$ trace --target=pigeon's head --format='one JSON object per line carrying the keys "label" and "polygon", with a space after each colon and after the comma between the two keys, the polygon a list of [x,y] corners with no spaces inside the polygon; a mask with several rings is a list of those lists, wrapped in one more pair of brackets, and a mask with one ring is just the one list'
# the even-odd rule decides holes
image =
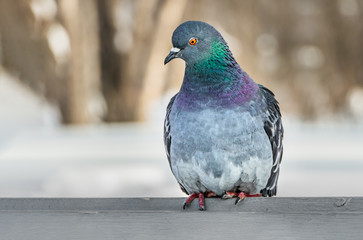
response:
{"label": "pigeon's head", "polygon": [[166,64],[170,61],[175,58],[180,58],[184,60],[187,65],[192,65],[197,62],[199,62],[212,57],[217,54],[218,56],[216,49],[228,50],[229,53],[228,47],[221,35],[215,28],[208,24],[204,22],[196,21],[187,21],[178,26],[175,30],[172,37],[172,42],[173,46],[169,54],[165,59],[164,64]]}

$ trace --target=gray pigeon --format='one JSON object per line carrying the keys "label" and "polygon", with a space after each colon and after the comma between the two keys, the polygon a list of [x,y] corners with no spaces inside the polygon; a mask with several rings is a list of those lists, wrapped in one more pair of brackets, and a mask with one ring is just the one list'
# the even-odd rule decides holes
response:
{"label": "gray pigeon", "polygon": [[185,74],[180,91],[168,103],[164,127],[164,141],[167,155],[171,169],[181,188],[189,196],[184,203],[183,208],[196,198],[199,198],[199,210],[205,210],[204,197],[220,197],[224,199],[237,197],[236,204],[246,197],[259,196],[272,196],[276,195],[279,170],[283,149],[282,143],[283,129],[279,107],[273,93],[261,85],[257,84],[243,71],[234,58],[227,44],[219,32],[209,24],[198,21],[188,21],[177,27],[172,36],[173,47],[165,60],[165,64],[175,58],[182,58],[185,62]]}

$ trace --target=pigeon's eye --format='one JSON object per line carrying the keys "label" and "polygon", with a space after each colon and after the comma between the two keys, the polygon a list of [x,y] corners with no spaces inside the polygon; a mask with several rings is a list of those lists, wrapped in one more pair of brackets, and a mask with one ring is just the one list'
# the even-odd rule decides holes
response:
{"label": "pigeon's eye", "polygon": [[195,38],[191,38],[189,41],[190,46],[191,45],[195,45],[197,43],[197,39]]}

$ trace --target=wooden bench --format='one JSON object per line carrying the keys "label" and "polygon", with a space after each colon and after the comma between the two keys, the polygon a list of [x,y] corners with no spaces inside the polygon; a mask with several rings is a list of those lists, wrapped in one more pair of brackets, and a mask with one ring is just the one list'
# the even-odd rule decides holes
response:
{"label": "wooden bench", "polygon": [[275,198],[248,198],[238,206],[234,205],[234,200],[223,200],[216,198],[206,199],[206,212],[197,211],[197,201],[193,202],[186,210],[182,210],[183,198],[4,198],[0,199],[0,240],[21,239],[27,240],[58,239],[66,240],[73,239],[101,240],[116,239],[182,239],[186,240],[197,239],[298,239],[363,239],[363,197],[285,198],[273,197]]}

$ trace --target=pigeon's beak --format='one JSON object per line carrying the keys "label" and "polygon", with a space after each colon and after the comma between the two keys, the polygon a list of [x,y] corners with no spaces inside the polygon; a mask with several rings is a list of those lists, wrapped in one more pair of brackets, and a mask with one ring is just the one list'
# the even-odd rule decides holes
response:
{"label": "pigeon's beak", "polygon": [[164,64],[166,64],[173,59],[178,57],[179,53],[181,50],[181,49],[173,47],[170,51],[170,52],[166,58],[165,57]]}

